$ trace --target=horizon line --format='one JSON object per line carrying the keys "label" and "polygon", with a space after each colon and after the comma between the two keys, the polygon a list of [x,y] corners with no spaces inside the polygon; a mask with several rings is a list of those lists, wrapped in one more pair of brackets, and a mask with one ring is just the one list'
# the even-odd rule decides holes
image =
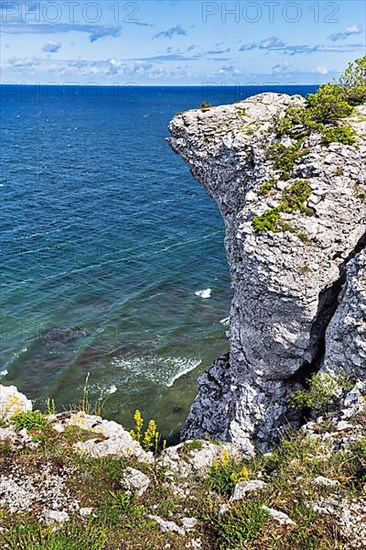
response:
{"label": "horizon line", "polygon": [[175,85],[171,84],[146,84],[128,83],[122,84],[116,83],[116,84],[78,83],[44,83],[40,82],[32,83],[28,83],[0,82],[0,86],[43,86],[54,87],[58,86],[71,87],[81,87],[85,86],[94,87],[110,87],[108,88],[117,87],[138,87],[142,88],[147,87],[170,87],[174,88],[183,87],[190,87],[194,88],[223,86],[234,87],[276,86],[321,86],[320,82],[306,83],[263,83],[243,84],[239,83],[229,84],[224,82],[220,83],[194,84],[179,84]]}

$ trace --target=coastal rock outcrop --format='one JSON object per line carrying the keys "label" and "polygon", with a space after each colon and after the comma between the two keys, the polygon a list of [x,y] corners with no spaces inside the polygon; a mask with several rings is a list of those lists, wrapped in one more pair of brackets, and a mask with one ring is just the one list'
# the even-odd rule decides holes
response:
{"label": "coastal rock outcrop", "polygon": [[[365,255],[364,251],[366,207],[366,107],[360,105],[346,122],[357,131],[356,145],[332,143],[325,145],[316,131],[307,136],[303,154],[296,159],[290,176],[283,177],[271,152],[275,143],[296,152],[293,141],[287,136],[278,138],[277,128],[288,107],[301,107],[305,100],[299,96],[265,93],[235,104],[191,111],[176,116],[170,124],[170,145],[188,164],[192,173],[217,203],[224,219],[226,231],[225,243],[234,294],[230,312],[229,355],[220,358],[199,380],[198,393],[183,431],[183,438],[211,436],[234,441],[250,453],[254,445],[266,450],[284,426],[299,424],[300,413],[291,408],[292,393],[315,371],[341,368],[351,375],[365,373]],[[306,186],[307,192],[301,207],[293,211],[286,209],[281,214],[281,229],[273,231],[258,230],[252,221],[282,204],[285,196],[293,195],[296,185]]]}

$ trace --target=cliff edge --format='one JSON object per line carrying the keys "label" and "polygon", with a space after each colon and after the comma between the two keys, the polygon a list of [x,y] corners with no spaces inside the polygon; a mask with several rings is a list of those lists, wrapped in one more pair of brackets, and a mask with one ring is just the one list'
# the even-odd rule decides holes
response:
{"label": "cliff edge", "polygon": [[[233,441],[251,453],[254,445],[265,450],[275,441],[281,428],[300,423],[301,412],[291,407],[292,396],[312,374],[320,371],[332,374],[342,371],[348,376],[365,379],[366,375],[366,256],[364,248],[366,229],[366,105],[355,106],[351,114],[330,128],[320,127],[304,132],[300,123],[289,122],[289,115],[305,109],[306,102],[302,97],[271,93],[264,93],[232,105],[202,108],[177,115],[170,124],[170,146],[185,160],[194,176],[217,203],[224,219],[226,231],[225,243],[234,294],[230,312],[229,355],[218,359],[199,380],[198,393],[183,431],[183,438],[199,438],[208,434],[219,439]],[[339,126],[345,126],[352,139],[338,139]]]}

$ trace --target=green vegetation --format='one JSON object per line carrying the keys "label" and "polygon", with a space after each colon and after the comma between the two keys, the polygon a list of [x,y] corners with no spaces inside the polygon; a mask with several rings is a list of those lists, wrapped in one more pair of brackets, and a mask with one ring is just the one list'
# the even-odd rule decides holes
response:
{"label": "green vegetation", "polygon": [[213,529],[219,542],[219,548],[223,550],[246,548],[246,544],[259,537],[262,531],[266,528],[269,521],[269,514],[263,507],[263,503],[258,501],[251,501],[240,503],[234,508],[225,513],[223,517],[217,516],[208,517],[208,521],[210,521]]}
{"label": "green vegetation", "polygon": [[26,527],[18,526],[12,529],[4,536],[5,548],[12,550],[101,550],[105,549],[107,540],[107,531],[99,526],[90,523],[87,525],[77,525],[69,524],[55,532],[52,528],[43,528],[38,524],[34,524]]}
{"label": "green vegetation", "polygon": [[187,456],[193,451],[198,451],[202,450],[204,446],[202,441],[200,440],[193,440],[191,441],[185,442],[183,447],[182,448],[182,454],[183,456]]}
{"label": "green vegetation", "polygon": [[[38,474],[43,465],[51,466],[52,471],[68,472],[65,482],[70,495],[80,503],[80,507],[91,507],[93,511],[89,521],[76,512],[70,512],[70,523],[55,527],[37,524],[40,510],[34,505],[25,513],[13,514],[0,507],[0,548],[27,550],[109,550],[149,548],[156,550],[169,545],[172,550],[189,547],[193,538],[201,540],[202,548],[223,550],[247,548],[253,550],[291,548],[297,550],[323,548],[342,548],[348,541],[341,538],[336,518],[315,512],[312,507],[318,500],[336,492],[338,497],[357,500],[362,497],[366,480],[366,414],[359,411],[357,418],[349,420],[364,428],[364,435],[344,449],[335,450],[331,441],[307,435],[301,431],[287,433],[271,453],[263,455],[259,453],[252,459],[244,461],[236,460],[225,451],[204,476],[181,477],[178,472],[171,479],[154,464],[142,464],[133,459],[113,457],[93,458],[76,453],[73,447],[75,439],[84,440],[91,436],[89,431],[69,426],[62,434],[50,429],[47,438],[41,446],[25,449],[0,447],[0,469],[5,479],[15,465],[26,475]],[[149,476],[151,484],[142,497],[127,494],[121,481],[126,467],[136,468]],[[195,517],[198,521],[195,531],[184,536],[176,533],[163,533],[155,521],[148,518],[149,513],[180,524],[180,517]],[[237,482],[250,479],[261,479],[267,484],[259,493],[249,493],[243,501],[230,502],[230,497]],[[287,514],[296,524],[282,527],[270,517],[264,505]],[[199,440],[188,442],[182,449],[181,457],[188,461],[188,453],[201,450],[204,444]],[[324,476],[339,483],[336,487],[315,486],[314,478],[318,476]],[[316,424],[321,435],[323,430],[334,431],[330,423],[332,413],[325,413],[323,424]],[[189,489],[189,497],[176,494],[176,487]],[[315,402],[323,401],[324,390],[316,395]],[[140,431],[142,441],[145,433],[142,427]],[[331,394],[326,383],[326,395]],[[221,505],[227,507],[219,513]]]}
{"label": "green vegetation", "polygon": [[366,198],[366,194],[365,193],[359,185],[357,185],[356,188],[356,194],[357,198],[361,199],[365,199]]}
{"label": "green vegetation", "polygon": [[348,67],[341,78],[340,83],[345,89],[348,103],[354,106],[362,104],[366,102],[366,56],[358,59],[354,62],[349,63]]}
{"label": "green vegetation", "polygon": [[101,521],[109,525],[117,525],[122,521],[127,521],[132,518],[141,520],[144,515],[144,507],[140,505],[135,504],[132,496],[126,494],[121,491],[109,491],[109,495],[99,507],[98,516]]}
{"label": "green vegetation", "polygon": [[207,102],[202,101],[200,105],[200,109],[204,112],[210,110],[213,106],[213,105]]}
{"label": "green vegetation", "polygon": [[231,495],[237,483],[241,481],[246,481],[250,478],[248,472],[245,466],[241,463],[229,456],[229,452],[225,449],[222,459],[214,461],[214,462],[210,469],[209,475],[211,488],[220,493],[226,495]]}
{"label": "green vegetation", "polygon": [[237,114],[240,116],[244,117],[248,116],[245,109],[241,107],[237,107],[236,110]]}
{"label": "green vegetation", "polygon": [[[283,225],[279,227],[279,221],[282,213],[291,213],[299,211],[308,215],[313,213],[305,206],[305,204],[311,193],[311,188],[307,180],[295,180],[291,186],[283,191],[282,198],[279,205],[276,207],[269,209],[259,216],[257,215],[253,217],[252,224],[255,231],[269,231],[276,232],[282,230],[289,230],[289,225]],[[291,232],[298,233],[294,228]]]}
{"label": "green vegetation", "polygon": [[365,483],[366,485],[366,437],[364,437],[353,443],[351,447],[352,463],[354,467],[354,475],[361,485],[361,491]]}
{"label": "green vegetation", "polygon": [[350,126],[346,125],[339,126],[339,121],[352,115],[354,111],[354,106],[365,103],[366,99],[366,55],[349,65],[338,83],[321,85],[315,94],[307,95],[305,107],[297,108],[287,108],[286,116],[279,121],[277,131],[279,136],[287,135],[296,140],[301,140],[315,130],[321,133],[323,144],[338,142],[353,146],[356,140],[356,134]]}
{"label": "green vegetation", "polygon": [[297,161],[308,153],[307,149],[303,148],[303,140],[299,140],[293,145],[287,147],[281,143],[276,143],[269,147],[268,152],[268,157],[273,160],[275,169],[280,172],[280,178],[286,180],[290,179]]}
{"label": "green vegetation", "polygon": [[49,428],[49,423],[47,415],[38,410],[32,411],[24,411],[12,417],[12,423],[17,432],[23,429],[32,430],[45,430]]}
{"label": "green vegetation", "polygon": [[268,210],[263,214],[259,216],[257,215],[253,217],[252,224],[255,231],[266,231],[266,232],[270,231],[274,232],[278,231],[277,227],[277,223],[279,219],[281,212],[280,208],[276,207]]}
{"label": "green vegetation", "polygon": [[[144,433],[143,430],[144,421],[140,411],[136,410],[134,415],[135,425],[135,429],[131,430],[130,433],[133,439],[140,443],[142,447],[145,451],[152,451],[156,454],[160,453],[159,452],[159,445],[161,437],[154,420],[150,420],[146,429]],[[164,449],[167,443],[163,440],[163,447]]]}
{"label": "green vegetation", "polygon": [[[340,123],[341,120],[352,115],[355,106],[366,102],[366,55],[350,64],[338,83],[322,85],[315,93],[307,95],[305,107],[289,107],[286,111],[285,116],[279,120],[277,127],[277,136],[280,138],[285,135],[289,136],[292,140],[292,144],[288,146],[281,142],[275,143],[268,148],[267,156],[272,161],[280,179],[287,180],[292,178],[294,169],[299,160],[309,152],[306,146],[306,138],[314,131],[320,132],[323,145],[337,142],[352,146],[356,143],[356,132],[350,125]],[[269,210],[262,216],[254,216],[253,221],[253,226],[256,231],[278,231],[278,222],[282,209],[282,205],[276,209]],[[258,193],[265,197],[273,187],[269,183],[263,185]]]}
{"label": "green vegetation", "polygon": [[271,178],[268,182],[264,183],[260,188],[258,192],[259,195],[263,196],[267,196],[274,187],[276,184],[276,180],[275,178]]}
{"label": "green vegetation", "polygon": [[329,144],[333,142],[340,142],[347,145],[353,145],[356,141],[356,133],[354,129],[348,126],[336,126],[332,127],[324,128],[323,135],[323,144]]}
{"label": "green vegetation", "polygon": [[307,380],[308,388],[296,391],[293,395],[292,402],[293,407],[297,409],[303,409],[305,408],[312,409],[317,412],[321,411],[335,399],[337,390],[341,390],[350,389],[352,385],[347,377],[342,373],[332,376],[327,373],[323,373],[319,374],[313,374],[311,378]]}
{"label": "green vegetation", "polygon": [[309,94],[307,97],[307,107],[305,111],[303,122],[315,123],[330,124],[334,123],[341,119],[352,115],[353,111],[353,107],[348,103],[345,88],[336,84],[325,84],[318,89],[314,94]]}

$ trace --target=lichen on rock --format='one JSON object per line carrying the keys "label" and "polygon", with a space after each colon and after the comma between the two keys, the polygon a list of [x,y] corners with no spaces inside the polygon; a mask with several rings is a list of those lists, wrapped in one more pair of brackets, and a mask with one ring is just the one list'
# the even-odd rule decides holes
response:
{"label": "lichen on rock", "polygon": [[13,416],[22,412],[32,410],[32,402],[25,395],[18,391],[15,386],[6,386],[0,385],[0,419],[4,421],[9,419]]}

